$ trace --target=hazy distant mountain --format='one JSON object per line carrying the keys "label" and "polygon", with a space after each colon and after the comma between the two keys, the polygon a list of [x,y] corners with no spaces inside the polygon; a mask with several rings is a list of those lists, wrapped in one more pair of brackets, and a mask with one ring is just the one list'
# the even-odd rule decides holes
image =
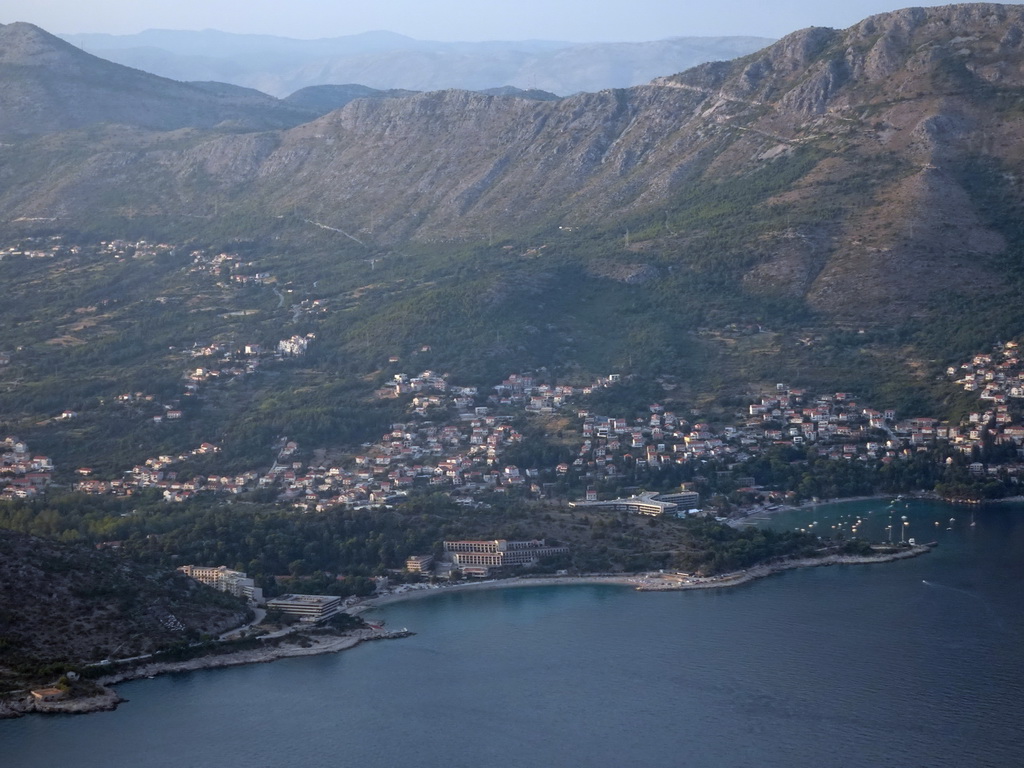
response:
{"label": "hazy distant mountain", "polygon": [[78,128],[100,123],[112,123],[162,130],[185,128],[273,129],[293,126],[310,119],[311,113],[255,90],[222,84],[187,84],[115,64],[82,51],[31,24],[15,23],[0,27],[0,134],[34,134]]}
{"label": "hazy distant mountain", "polygon": [[68,41],[106,59],[177,80],[222,81],[250,87],[281,97],[307,86],[358,82],[376,89],[441,90],[451,88],[478,90],[507,86],[548,91],[560,95],[635,85],[709,61],[731,59],[763,48],[773,40],[755,37],[682,37],[650,42],[578,44],[552,41],[453,43],[422,41],[384,31],[320,40],[302,40],[260,35],[239,35],[209,30],[200,32],[152,30],[133,35],[74,34],[62,36]]}
{"label": "hazy distant mountain", "polygon": [[[85,52],[31,24],[15,23],[0,27],[0,135],[36,134],[83,128],[103,123],[165,131],[183,128],[239,130],[269,130],[295,126],[339,108],[358,98],[397,98],[414,95],[416,91],[395,89],[381,90],[362,85],[326,85],[303,88],[282,100],[250,87],[212,80],[181,82],[117,64]],[[552,94],[538,90],[526,91],[507,86],[493,89],[493,94],[539,100],[558,99]]]}

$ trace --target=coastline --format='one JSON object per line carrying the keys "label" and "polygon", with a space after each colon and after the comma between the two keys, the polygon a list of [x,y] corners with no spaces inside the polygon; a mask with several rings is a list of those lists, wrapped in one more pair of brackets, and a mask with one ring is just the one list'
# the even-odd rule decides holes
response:
{"label": "coastline", "polygon": [[[147,663],[98,678],[97,683],[104,686],[110,686],[123,682],[165,674],[226,667],[256,663],[268,663],[279,659],[333,653],[348,649],[368,640],[389,639],[402,634],[383,630],[361,629],[339,635],[302,635],[303,641],[299,642],[299,635],[285,635],[279,644],[262,648],[201,656],[182,661],[163,662],[159,661]],[[295,640],[295,645],[284,645],[290,639]]]}
{"label": "coastline", "polygon": [[120,683],[159,675],[258,663],[266,663],[286,658],[334,653],[349,649],[367,641],[404,637],[410,633],[368,628],[356,630],[340,635],[300,635],[286,635],[276,644],[256,649],[242,650],[220,654],[211,654],[181,661],[156,661],[144,663],[97,678],[94,682],[101,689],[94,695],[45,702],[35,700],[27,690],[18,696],[0,700],[0,719],[14,718],[33,713],[50,714],[83,714],[116,709],[119,704],[129,700],[123,698],[111,687]]}
{"label": "coastline", "polygon": [[[857,502],[876,501],[882,502],[896,498],[891,494],[874,494],[869,495],[803,502],[799,504],[781,504],[772,509],[757,507],[741,510],[743,515],[728,519],[727,524],[736,527],[751,525],[758,521],[763,521],[779,513],[785,512],[815,509],[821,507]],[[981,507],[989,505],[1014,504],[1024,504],[1024,495],[1009,496],[996,499],[974,500],[944,498],[931,491],[914,491],[898,495],[903,502],[916,501],[928,501],[956,506]]]}
{"label": "coastline", "polygon": [[[637,591],[680,591],[734,587],[789,570],[811,567],[883,563],[916,557],[931,551],[933,545],[917,545],[896,550],[856,556],[840,555],[780,561],[710,577],[699,577],[680,573],[605,574],[523,577],[409,589],[369,598],[347,608],[349,614],[358,615],[390,604],[451,593],[524,587],[589,585],[602,584],[630,587]],[[112,710],[125,700],[111,686],[124,682],[165,674],[258,663],[267,663],[283,658],[335,653],[352,648],[366,641],[403,637],[413,633],[403,630],[398,632],[370,627],[342,634],[284,635],[278,643],[261,648],[202,656],[182,661],[155,662],[145,663],[98,678],[95,682],[100,690],[96,695],[48,702],[37,701],[28,693],[0,701],[0,719],[18,717],[31,713],[78,714]]]}
{"label": "coastline", "polygon": [[805,558],[775,562],[709,577],[671,573],[623,574],[614,575],[600,574],[533,577],[528,576],[411,590],[368,598],[348,610],[353,614],[359,614],[390,604],[456,592],[477,591],[523,587],[607,584],[632,587],[637,591],[679,591],[724,588],[736,586],[789,570],[812,567],[885,563],[919,556],[931,551],[932,546],[924,544],[868,555],[830,555],[818,558]]}
{"label": "coastline", "polygon": [[[470,591],[519,587],[606,584],[634,587],[638,591],[704,589],[734,586],[792,569],[844,564],[848,565],[882,563],[919,556],[931,550],[928,545],[918,545],[895,551],[865,556],[831,556],[777,562],[706,578],[686,577],[690,580],[677,579],[673,574],[658,574],[657,578],[649,574],[587,574],[558,576],[518,577],[432,586],[420,586],[368,598],[346,609],[350,614],[357,615],[390,604],[458,591]],[[773,509],[756,508],[743,517],[729,520],[727,524],[735,526],[751,525],[755,522],[783,512],[806,510],[838,504],[865,501],[884,501],[894,498],[890,493],[812,501],[797,505],[780,505]],[[918,493],[911,496],[904,496],[905,500],[942,500],[923,493]]]}
{"label": "coastline", "polygon": [[898,550],[870,555],[831,555],[819,558],[809,558],[781,561],[709,578],[705,580],[691,581],[684,580],[677,584],[667,583],[660,585],[655,584],[638,587],[638,591],[655,591],[717,588],[722,587],[736,586],[789,570],[804,568],[840,565],[856,565],[884,563],[917,557],[931,551],[934,545],[924,544],[913,546]]}

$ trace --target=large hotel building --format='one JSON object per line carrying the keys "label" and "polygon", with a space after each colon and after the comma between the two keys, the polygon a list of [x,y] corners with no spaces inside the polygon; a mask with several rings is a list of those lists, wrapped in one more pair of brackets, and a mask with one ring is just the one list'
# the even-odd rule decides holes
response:
{"label": "large hotel building", "polygon": [[547,546],[544,540],[519,541],[499,540],[483,540],[479,541],[444,541],[445,552],[452,562],[466,574],[488,576],[490,568],[534,565],[540,557],[569,553],[568,547],[560,546]]}
{"label": "large hotel building", "polygon": [[315,623],[331,617],[340,612],[341,606],[341,598],[337,596],[326,595],[286,594],[267,601],[266,605],[268,610],[279,610],[286,615],[294,617],[305,623]]}
{"label": "large hotel building", "polygon": [[210,567],[190,565],[179,566],[178,571],[202,583],[238,597],[244,597],[258,604],[263,602],[262,589],[255,586],[254,580],[247,577],[246,573],[229,569],[225,566]]}
{"label": "large hotel building", "polygon": [[649,492],[627,498],[620,498],[602,501],[592,500],[570,502],[569,506],[573,509],[603,509],[651,516],[672,515],[684,515],[687,510],[698,506],[701,498],[697,492],[680,491],[675,493],[667,494],[660,494]]}

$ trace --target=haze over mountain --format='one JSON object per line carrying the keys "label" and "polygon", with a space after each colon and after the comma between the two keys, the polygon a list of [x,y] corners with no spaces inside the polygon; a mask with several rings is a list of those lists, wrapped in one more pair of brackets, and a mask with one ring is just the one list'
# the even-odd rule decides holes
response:
{"label": "haze over mountain", "polygon": [[34,134],[58,131],[100,122],[136,125],[147,129],[210,128],[216,126],[255,130],[293,126],[309,119],[311,113],[256,91],[235,86],[204,87],[170,80],[116,64],[83,52],[30,24],[15,23],[0,26],[0,69],[3,85],[0,95],[0,134]]}
{"label": "haze over mountain", "polygon": [[385,31],[318,40],[301,40],[262,35],[243,35],[207,30],[203,32],[150,30],[132,35],[72,34],[63,38],[105,59],[178,80],[216,80],[254,88],[281,98],[307,86],[357,83],[378,89],[436,90],[452,88],[478,90],[506,86],[549,91],[560,95],[641,84],[659,75],[680,71],[706,61],[729,59],[758,50],[773,41],[769,38],[745,37],[681,37],[642,43],[573,43],[553,41],[502,41],[454,43],[423,41]]}

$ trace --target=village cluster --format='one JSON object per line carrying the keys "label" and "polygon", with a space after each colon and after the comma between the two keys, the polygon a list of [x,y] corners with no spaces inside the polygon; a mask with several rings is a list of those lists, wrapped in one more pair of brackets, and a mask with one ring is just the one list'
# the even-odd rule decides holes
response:
{"label": "village cluster", "polygon": [[[818,454],[836,460],[893,462],[943,442],[971,456],[986,443],[1016,447],[1015,456],[1024,455],[1024,425],[1014,424],[1008,400],[1024,398],[1024,366],[1012,341],[947,370],[948,377],[979,398],[983,406],[956,425],[929,418],[898,419],[895,411],[870,409],[849,393],[818,395],[780,384],[751,403],[732,425],[713,427],[693,411],[681,415],[652,402],[643,418],[593,413],[576,405],[581,397],[617,383],[619,375],[604,376],[585,386],[545,383],[529,372],[514,374],[487,391],[450,383],[448,375],[425,370],[417,376],[398,372],[375,395],[380,398],[408,398],[408,415],[377,440],[344,461],[309,464],[296,460],[298,445],[283,439],[269,470],[250,470],[236,475],[178,478],[177,467],[195,457],[220,451],[210,442],[175,456],[153,456],[115,478],[96,478],[89,467],[78,468],[75,489],[86,493],[127,495],[141,489],[158,488],[168,501],[185,501],[202,492],[235,494],[252,489],[273,489],[277,499],[305,511],[318,511],[340,505],[372,505],[390,503],[415,486],[449,490],[468,503],[476,491],[517,489],[537,497],[550,495],[559,481],[570,487],[610,483],[634,470],[711,460],[739,463],[774,445],[815,446]],[[184,397],[197,395],[205,384],[254,373],[266,362],[302,356],[316,337],[311,333],[282,338],[275,344],[203,342],[181,352],[191,365],[184,373]],[[524,439],[513,425],[522,413],[559,414],[570,418],[567,433],[579,435],[570,459],[550,467],[521,468],[503,459],[507,449]],[[49,485],[54,464],[45,456],[30,456],[24,442],[8,437],[0,473],[0,495],[26,498]],[[192,251],[189,269],[237,284],[273,284],[274,278],[232,254]],[[184,418],[179,400],[161,404],[151,394],[123,392],[115,401],[157,423]],[[171,245],[113,241],[101,243],[97,251],[117,258],[153,255],[175,250]],[[32,247],[0,251],[1,255],[50,256],[67,247],[58,238]],[[1024,467],[1016,462],[988,466],[972,462],[972,473],[1016,476]],[[314,303],[292,306],[293,311],[322,310]],[[58,419],[77,419],[78,413],[66,409]]]}
{"label": "village cluster", "polygon": [[[202,384],[250,375],[256,372],[264,363],[302,356],[316,334],[310,333],[303,335],[295,335],[281,340],[271,348],[267,349],[258,344],[242,344],[236,348],[214,343],[194,347],[186,353],[192,359],[202,359],[205,364],[188,369],[182,376],[185,381],[183,394],[185,398],[199,395]],[[122,393],[115,398],[115,403],[143,414],[155,424],[183,419],[185,415],[180,399],[162,403],[152,394],[137,391]],[[66,408],[56,419],[64,421],[79,418],[79,412]]]}
{"label": "village cluster", "polygon": [[[1010,412],[1011,400],[1024,400],[1024,361],[1018,351],[1019,343],[1011,341],[996,344],[990,353],[975,355],[970,361],[947,368],[947,376],[967,392],[976,393],[984,408],[970,413],[964,421],[954,426],[935,421],[935,438],[949,441],[962,452],[972,454],[983,446],[986,440],[995,445],[1008,445],[1017,448],[1017,455],[1024,459],[1024,425],[1015,422],[1015,415]],[[1015,463],[985,467],[973,462],[971,472],[995,474],[1004,471],[1011,475],[1024,474],[1024,466]]]}
{"label": "village cluster", "polygon": [[[43,258],[53,258],[63,254],[80,255],[87,249],[80,245],[67,245],[62,235],[50,235],[52,236],[28,238],[17,245],[8,245],[0,250],[0,260],[6,257]],[[134,242],[117,239],[109,241],[102,241],[92,249],[98,254],[109,256],[118,259],[134,257],[141,258],[151,257],[175,251],[175,246],[162,243],[150,243],[144,240]]]}
{"label": "village cluster", "polygon": [[[185,372],[184,397],[198,394],[203,383],[254,374],[265,363],[303,356],[316,334],[308,333],[303,335],[294,334],[271,345],[256,343],[229,344],[213,342],[198,343],[180,352],[189,362],[198,363]],[[0,257],[42,258],[89,253],[118,260],[129,258],[144,259],[178,252],[182,248],[171,244],[121,240],[101,241],[94,246],[68,245],[62,236],[57,235],[44,238],[30,238],[21,243],[0,248]],[[264,271],[254,262],[243,261],[238,255],[224,252],[213,254],[200,249],[187,252],[187,273],[207,275],[221,287],[254,285],[271,287],[283,307],[286,297],[276,286],[276,280],[271,273]],[[178,402],[158,403],[152,395],[138,392],[120,394],[116,401],[145,414],[155,423],[180,419],[185,413]],[[301,299],[290,305],[293,320],[304,314],[324,313],[326,309],[319,299]],[[78,418],[78,411],[66,408],[57,418],[63,420]],[[0,365],[10,365],[12,358],[11,351],[0,350]],[[161,295],[156,301],[166,303],[170,298]]]}
{"label": "village cluster", "polygon": [[259,344],[247,343],[234,348],[214,343],[195,347],[187,353],[193,358],[210,358],[211,362],[188,371],[185,376],[188,382],[185,387],[186,395],[195,394],[199,391],[199,384],[218,379],[248,375],[256,372],[260,365],[267,360],[277,360],[302,356],[306,351],[310,342],[315,338],[315,334],[309,333],[305,335],[294,335],[280,341],[269,350]]}
{"label": "village cluster", "polygon": [[10,436],[0,442],[0,499],[32,498],[49,486],[54,468],[52,460],[48,456],[30,454],[28,446],[25,442]]}
{"label": "village cluster", "polygon": [[[293,441],[282,441],[270,470],[252,470],[232,476],[193,476],[181,482],[173,468],[195,457],[220,451],[209,442],[179,455],[150,458],[114,479],[93,479],[89,468],[80,468],[76,489],[87,493],[127,495],[144,488],[159,488],[167,501],[185,501],[202,492],[235,494],[256,488],[274,489],[277,499],[303,511],[320,511],[340,505],[373,505],[391,503],[416,486],[451,491],[469,503],[476,491],[520,489],[537,497],[549,494],[556,480],[581,481],[585,484],[622,477],[628,469],[715,459],[740,462],[773,445],[815,445],[819,454],[837,460],[894,462],[943,442],[969,454],[987,441],[1012,444],[1024,453],[1024,426],[1013,424],[1005,399],[1024,396],[1024,367],[1010,342],[947,372],[966,388],[978,392],[992,407],[972,413],[962,424],[953,425],[931,418],[898,419],[895,411],[867,408],[850,393],[816,395],[781,384],[749,405],[736,424],[716,429],[706,422],[688,419],[652,402],[644,418],[601,415],[573,406],[577,398],[616,383],[619,376],[601,377],[588,386],[548,385],[525,373],[511,375],[488,392],[448,383],[448,377],[428,370],[417,375],[397,374],[376,393],[379,398],[408,397],[408,418],[345,462],[309,464],[295,459],[300,447]],[[502,460],[506,449],[524,439],[513,426],[517,412],[573,415],[580,439],[573,459],[551,467],[521,468]],[[3,495],[29,497],[48,485],[53,466],[48,457],[30,456],[26,444],[9,437],[3,444]],[[971,472],[1017,475],[1024,467],[1016,462],[989,467],[975,461]]]}

